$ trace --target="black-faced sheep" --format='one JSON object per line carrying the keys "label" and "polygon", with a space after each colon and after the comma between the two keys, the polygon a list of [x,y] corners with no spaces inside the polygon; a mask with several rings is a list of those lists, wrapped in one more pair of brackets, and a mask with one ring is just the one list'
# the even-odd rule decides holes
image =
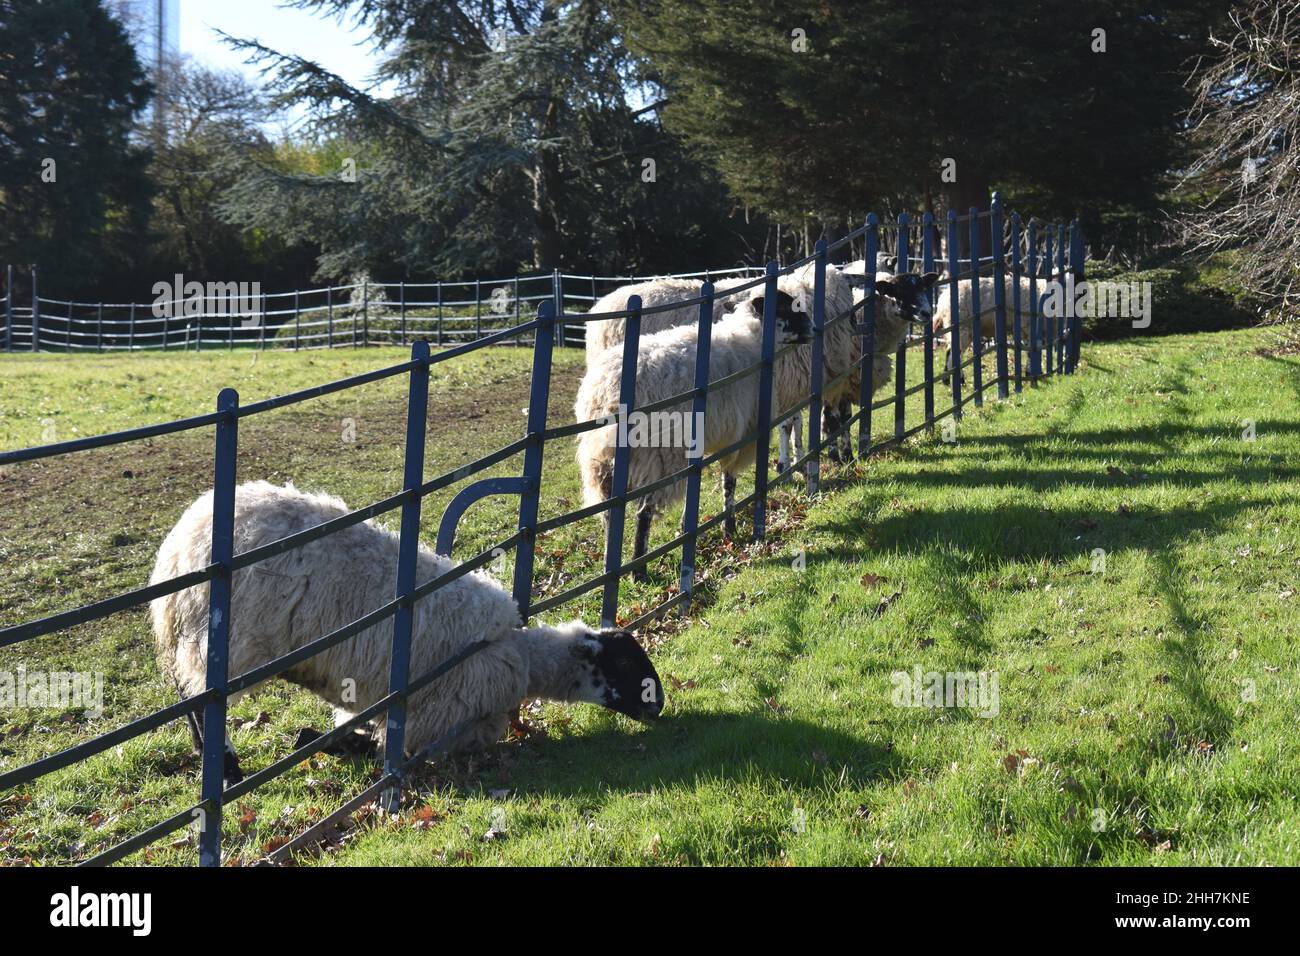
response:
{"label": "black-faced sheep", "polygon": [[[698,326],[681,326],[642,337],[637,357],[635,408],[693,390]],[[635,489],[679,471],[688,464],[688,444],[682,441],[681,421],[690,421],[691,403],[687,400],[652,417],[640,441],[630,441],[631,431],[625,429],[629,447],[629,489]],[[758,295],[738,301],[710,330],[709,381],[716,381],[760,362],[765,296],[760,289]],[[758,429],[759,375],[752,374],[709,393],[703,435],[690,435],[690,444],[702,444],[701,453],[706,456],[731,445]],[[576,421],[618,418],[624,354],[614,347],[594,357],[579,388],[575,406]],[[612,496],[615,451],[621,429],[613,424],[584,432],[579,439],[577,456],[581,473],[584,505],[589,506]],[[633,559],[646,553],[651,520],[660,510],[683,497],[684,478],[643,496],[638,504]],[[778,289],[776,345],[809,342],[811,334],[809,312],[796,310],[794,298]],[[724,475],[727,533],[735,534],[733,502],[736,472],[754,461],[756,442],[751,441],[719,461]],[[787,364],[796,369],[796,349],[778,359],[774,368],[774,392]],[[644,567],[636,575],[645,577]]]}
{"label": "black-faced sheep", "polygon": [[[872,381],[873,395],[891,382],[892,357],[905,339],[911,327],[934,321],[928,291],[939,279],[939,273],[916,274],[906,273],[896,275],[879,270],[875,275],[876,306],[874,328]],[[852,408],[860,394],[860,376],[855,374],[838,395],[826,395],[823,436],[839,429],[852,416]],[[858,325],[865,321],[863,307],[867,285],[864,259],[828,269],[828,279],[833,272],[851,287],[854,310],[853,322]],[[829,455],[832,460],[850,460],[852,456],[851,438],[847,430],[831,448]],[[861,354],[861,337],[854,334],[853,360],[857,361]],[[831,318],[828,295],[827,321]]]}
{"label": "black-faced sheep", "polygon": [[[489,645],[410,697],[405,746],[412,753],[468,718],[476,722],[456,740],[457,748],[483,747],[503,737],[516,704],[527,696],[594,703],[641,720],[658,715],[664,698],[659,678],[644,651],[628,632],[594,631],[577,621],[561,626],[521,627],[518,609],[510,595],[489,575],[479,572],[457,578],[415,603],[409,673],[416,678],[469,645],[484,639]],[[228,664],[230,676],[241,674],[358,619],[394,599],[399,536],[366,521],[236,571],[233,575]],[[333,706],[340,724],[387,694],[393,621],[391,617],[291,667],[282,676],[318,695]],[[257,481],[236,488],[234,551],[236,555],[345,515],[349,508],[337,498]],[[153,601],[151,613],[159,665],[185,696],[204,691],[208,632],[208,587],[205,583]],[[209,490],[188,508],[160,547],[151,582],[160,582],[209,565],[213,500]],[[453,561],[420,547],[415,581],[421,584],[454,568]],[[382,745],[387,731],[382,717],[373,722],[376,741]]]}

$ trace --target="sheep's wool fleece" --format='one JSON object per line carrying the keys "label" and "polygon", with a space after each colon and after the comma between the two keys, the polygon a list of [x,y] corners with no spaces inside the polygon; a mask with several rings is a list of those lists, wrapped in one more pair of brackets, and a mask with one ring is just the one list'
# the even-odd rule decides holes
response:
{"label": "sheep's wool fleece", "polygon": [[[366,521],[240,570],[233,575],[228,672],[232,677],[282,655],[355,620],[394,600],[398,535]],[[465,745],[484,745],[501,737],[509,711],[526,695],[529,665],[518,641],[506,640],[520,624],[516,605],[506,590],[484,573],[470,573],[442,587],[415,605],[410,674],[417,677],[480,638],[494,642],[413,696],[408,707],[407,749],[413,751],[467,717],[492,714],[466,735]],[[339,723],[387,694],[393,621],[391,617],[292,667],[284,676],[316,693],[334,706]],[[238,486],[235,507],[235,555],[345,515],[348,507],[338,498],[258,481]],[[208,584],[202,584],[153,601],[151,611],[159,664],[187,697],[204,691],[208,624]],[[212,497],[210,490],[190,506],[162,544],[150,583],[157,583],[210,564]],[[420,547],[415,581],[421,584],[455,567],[453,561]],[[382,712],[376,736],[383,742]]]}

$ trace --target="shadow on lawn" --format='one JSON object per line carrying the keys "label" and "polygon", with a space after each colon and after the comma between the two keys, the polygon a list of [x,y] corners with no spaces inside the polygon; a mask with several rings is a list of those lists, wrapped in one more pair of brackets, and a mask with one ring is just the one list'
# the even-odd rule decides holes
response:
{"label": "shadow on lawn", "polygon": [[898,761],[884,743],[876,744],[819,724],[754,711],[742,714],[679,713],[666,715],[632,736],[620,722],[593,732],[557,740],[531,740],[521,752],[515,769],[529,790],[597,797],[611,790],[622,792],[647,792],[657,787],[695,784],[701,781],[739,782],[758,779],[779,786],[814,786],[833,782],[842,787],[863,787],[894,772]]}
{"label": "shadow on lawn", "polygon": [[[910,467],[897,470],[888,487],[865,486],[861,498],[820,526],[834,541],[806,555],[810,565],[818,556],[856,563],[876,555],[903,554],[919,562],[926,579],[943,582],[952,608],[975,625],[963,632],[962,641],[971,651],[989,651],[973,583],[999,563],[1059,563],[1089,556],[1094,548],[1144,553],[1155,573],[1149,588],[1164,600],[1174,630],[1165,640],[1172,686],[1179,692],[1199,733],[1212,740],[1230,733],[1234,718],[1207,687],[1204,676],[1205,643],[1214,638],[1214,622],[1199,614],[1190,587],[1191,570],[1180,566],[1177,549],[1192,537],[1233,532],[1250,511],[1275,504],[1276,496],[1265,492],[1230,498],[1221,494],[1197,502],[1190,493],[1227,480],[1252,489],[1266,489],[1271,482],[1300,480],[1300,471],[1263,445],[1241,445],[1234,421],[1200,426],[1182,397],[1189,393],[1185,366],[1167,368],[1159,421],[1131,428],[1087,428],[1082,390],[1074,393],[1031,433],[963,437],[962,445],[982,452],[953,470],[953,449],[931,444],[909,449]],[[976,503],[983,493],[1010,490],[1056,493],[1051,504],[1021,495],[1016,503]],[[1258,436],[1300,436],[1300,423],[1268,417],[1255,421]],[[1183,503],[1167,507],[1142,492],[1156,485],[1180,489]],[[1161,467],[1179,456],[1195,458],[1195,470]],[[1115,488],[1133,492],[1131,499],[1116,509],[1111,493]],[[917,493],[914,499],[899,501],[899,486]],[[1060,491],[1070,492],[1070,505],[1060,505]],[[993,465],[1013,454],[1020,459]]]}

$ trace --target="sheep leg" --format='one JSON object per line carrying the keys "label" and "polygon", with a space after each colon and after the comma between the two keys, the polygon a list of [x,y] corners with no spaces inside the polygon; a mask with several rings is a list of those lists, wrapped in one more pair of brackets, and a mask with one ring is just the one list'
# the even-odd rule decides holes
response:
{"label": "sheep leg", "polygon": [[734,501],[735,497],[736,479],[735,475],[729,472],[723,474],[724,496],[724,531],[727,538],[734,540],[737,534],[736,529]]}
{"label": "sheep leg", "polygon": [[200,718],[192,711],[186,714],[187,721],[191,734],[193,747],[196,754],[202,755],[203,745],[202,733],[200,727]]}
{"label": "sheep leg", "polygon": [[822,434],[824,451],[828,460],[837,463],[841,461],[840,448],[840,441],[838,437],[832,440],[827,444],[827,436],[831,435],[839,428],[841,423],[838,414],[838,407],[827,403],[823,406],[822,417],[823,425]]}
{"label": "sheep leg", "polygon": [[[632,558],[634,561],[647,553],[650,526],[653,515],[653,509],[643,500],[636,513],[636,526]],[[648,579],[648,569],[643,565],[632,572],[633,581],[643,582]]]}
{"label": "sheep leg", "polygon": [[[234,747],[227,732],[226,734],[223,767],[224,778],[228,786],[243,781],[243,776]],[[204,720],[202,715],[190,712],[187,716],[194,746],[197,753],[202,756],[204,748]]]}
{"label": "sheep leg", "polygon": [[[792,461],[797,461],[803,458],[804,454],[803,441],[802,414],[796,416],[791,420],[793,439],[793,457]],[[801,473],[806,474],[806,463],[801,469]]]}
{"label": "sheep leg", "polygon": [[[854,458],[851,428],[846,430],[839,438],[843,462],[851,462]],[[839,407],[839,420],[841,427],[852,418],[852,406],[850,400],[841,400]]]}
{"label": "sheep leg", "polygon": [[788,421],[782,422],[778,428],[779,448],[777,470],[778,475],[784,473],[790,466],[790,433],[791,425]]}

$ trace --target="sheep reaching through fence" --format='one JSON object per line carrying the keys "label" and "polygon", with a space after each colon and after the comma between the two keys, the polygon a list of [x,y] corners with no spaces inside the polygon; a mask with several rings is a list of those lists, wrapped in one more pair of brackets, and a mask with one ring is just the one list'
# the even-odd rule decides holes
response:
{"label": "sheep reaching through fence", "polygon": [[[476,572],[454,579],[415,604],[409,672],[417,677],[479,640],[489,644],[409,699],[405,748],[413,753],[468,718],[474,722],[455,742],[457,748],[482,747],[502,738],[518,701],[533,697],[594,703],[640,720],[657,716],[663,704],[662,686],[651,662],[629,632],[592,630],[579,621],[560,626],[521,627],[518,608],[509,594],[486,573]],[[234,572],[229,629],[229,674],[239,675],[350,623],[394,600],[399,536],[367,521]],[[389,618],[291,667],[283,676],[328,701],[341,724],[388,693],[393,618]],[[349,511],[340,499],[257,481],[236,489],[234,539],[236,555],[342,516]],[[153,601],[151,610],[158,662],[185,696],[202,693],[206,686],[208,587],[205,583]],[[150,582],[157,583],[208,566],[211,552],[212,492],[208,491],[188,508],[161,545]],[[454,568],[453,561],[420,547],[415,580],[424,583]],[[381,715],[372,722],[375,738],[382,747],[387,729]]]}
{"label": "sheep reaching through fence", "polygon": [[[635,408],[693,391],[699,326],[683,326],[654,333],[641,339],[637,357]],[[715,381],[759,363],[765,295],[760,288],[759,294],[739,301],[711,328],[709,354],[709,382]],[[759,375],[752,374],[709,393],[703,438],[692,436],[705,457],[753,434],[758,427]],[[578,422],[606,418],[613,422],[619,413],[623,358],[622,349],[612,348],[600,353],[588,367],[574,404]],[[582,433],[579,439],[577,456],[581,472],[584,507],[611,498],[618,427],[612,424]],[[628,488],[633,490],[679,471],[688,464],[687,449],[681,442],[655,440],[629,448]],[[638,504],[633,560],[645,554],[652,517],[684,495],[684,478],[643,496]],[[776,345],[809,342],[812,328],[806,311],[796,311],[793,297],[778,290]],[[756,442],[752,440],[719,461],[724,475],[725,527],[728,534],[735,535],[734,498],[736,472],[754,460]],[[792,352],[780,357],[774,369],[774,386],[794,360]],[[690,416],[690,398],[667,410],[673,416]],[[644,566],[635,572],[640,580],[646,576]]]}
{"label": "sheep reaching through fence", "polygon": [[[932,321],[929,290],[939,279],[939,273],[929,272],[925,274],[876,272],[876,318],[871,373],[872,395],[887,385],[893,368],[893,355],[903,343],[909,328]],[[866,260],[859,260],[827,269],[826,323],[845,309],[841,285],[852,288],[853,324],[865,322],[861,305],[866,296]],[[853,374],[823,394],[822,436],[838,431],[853,415],[853,406],[861,393],[861,374],[856,367]],[[862,358],[862,337],[844,322],[828,330],[823,349],[825,357],[823,381],[828,381],[841,373],[842,369]],[[853,442],[846,430],[829,446],[828,457],[834,462],[853,460]],[[794,458],[802,458],[800,425],[801,418],[793,418]],[[798,281],[812,294],[814,278],[810,263]],[[781,458],[786,461],[788,438],[784,431],[781,435]]]}

